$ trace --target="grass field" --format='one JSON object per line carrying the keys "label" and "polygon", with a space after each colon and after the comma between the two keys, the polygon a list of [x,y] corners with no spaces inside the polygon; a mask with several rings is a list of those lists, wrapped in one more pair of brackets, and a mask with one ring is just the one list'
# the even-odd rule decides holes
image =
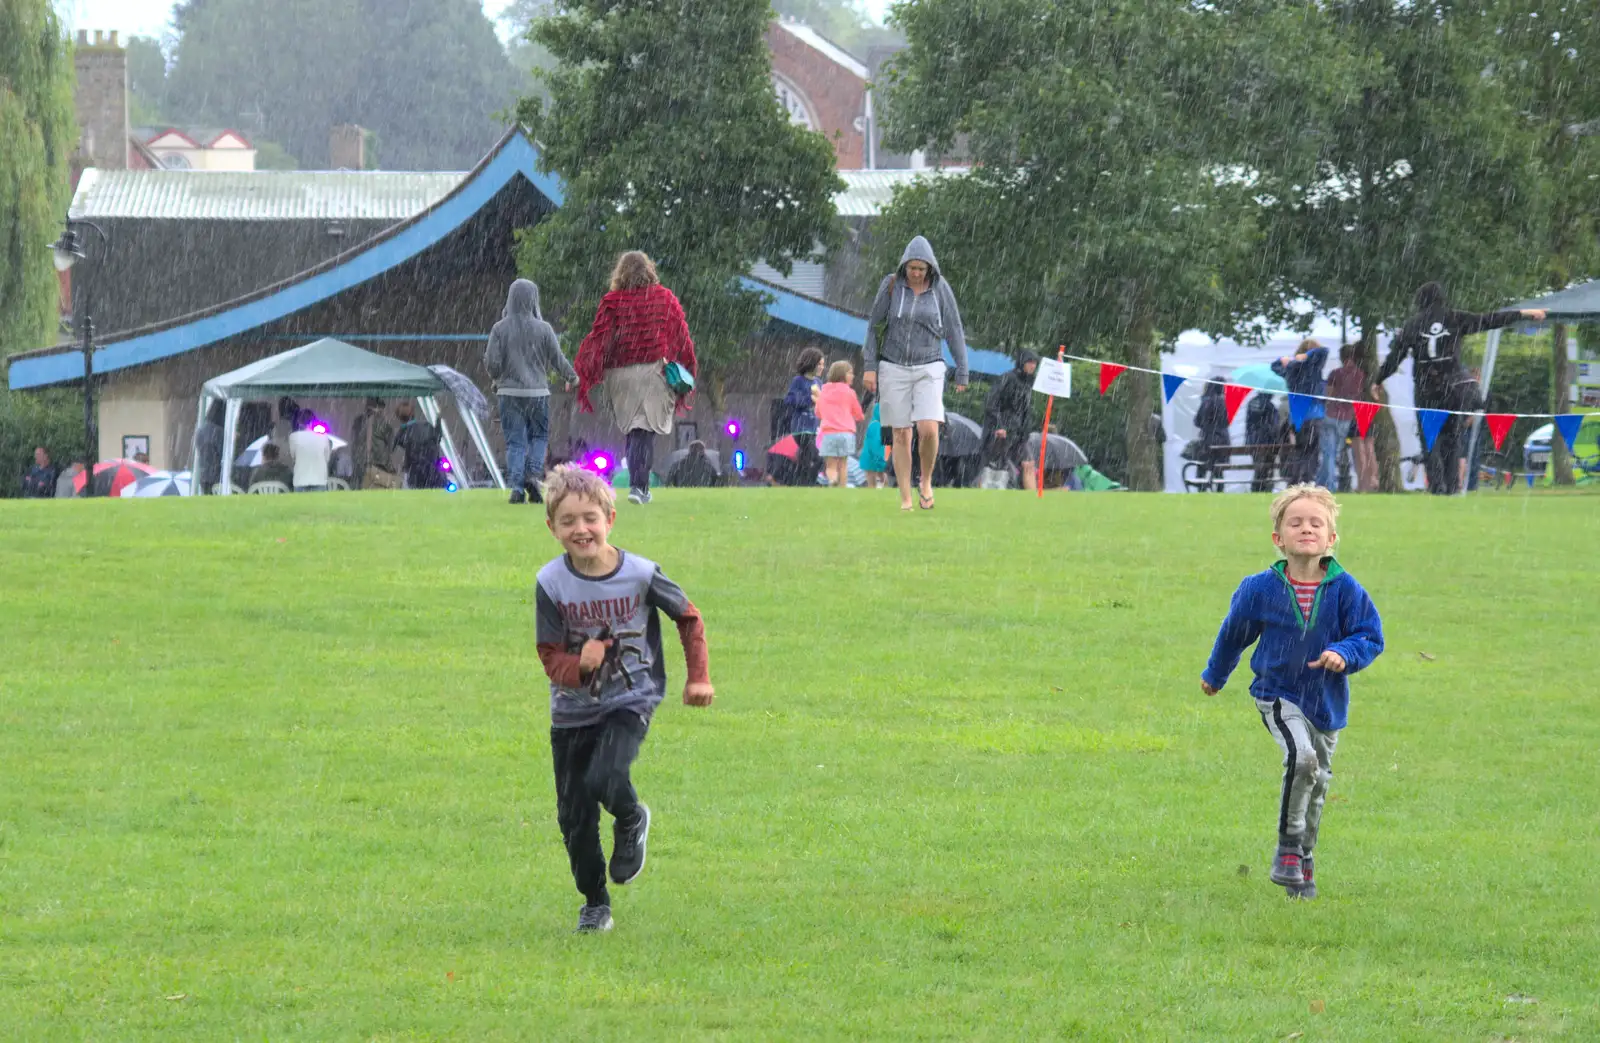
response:
{"label": "grass field", "polygon": [[546,690],[532,645],[531,577],[555,549],[539,514],[485,493],[0,504],[0,1040],[412,1039],[1576,1040],[1600,1039],[1600,756],[1595,548],[1600,542],[1600,497],[1347,498],[1342,557],[1383,611],[1389,651],[1356,683],[1318,856],[1319,901],[1293,904],[1265,880],[1276,820],[1279,755],[1244,694],[1247,674],[1208,700],[1196,679],[1235,583],[1270,560],[1263,498],[942,493],[936,512],[900,515],[890,492],[663,492],[649,508],[622,508],[615,542],[661,561],[707,615],[718,701],[707,711],[664,705],[634,775],[656,814],[647,871],[615,895],[615,932],[572,936],[578,905],[554,821]]}

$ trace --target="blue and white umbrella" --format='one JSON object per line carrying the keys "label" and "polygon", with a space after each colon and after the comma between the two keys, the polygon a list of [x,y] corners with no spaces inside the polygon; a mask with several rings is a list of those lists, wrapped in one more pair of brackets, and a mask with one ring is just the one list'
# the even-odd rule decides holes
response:
{"label": "blue and white umbrella", "polygon": [[253,468],[261,465],[263,461],[262,454],[263,447],[270,441],[271,435],[267,433],[248,445],[234,461],[235,468]]}
{"label": "blue and white umbrella", "polygon": [[182,472],[158,471],[143,477],[123,488],[119,496],[125,498],[137,498],[191,495],[191,473],[187,471]]}

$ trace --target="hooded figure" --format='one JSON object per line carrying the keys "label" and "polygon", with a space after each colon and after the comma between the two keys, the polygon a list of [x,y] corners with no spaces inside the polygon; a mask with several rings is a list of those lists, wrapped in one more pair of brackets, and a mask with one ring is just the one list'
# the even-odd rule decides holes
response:
{"label": "hooded figure", "polygon": [[502,318],[492,329],[485,355],[485,366],[495,384],[506,445],[506,481],[512,490],[511,503],[522,503],[526,497],[540,503],[538,481],[542,478],[549,435],[549,371],[556,370],[569,388],[578,381],[577,373],[561,351],[552,327],[541,317],[538,285],[524,278],[512,282]]}
{"label": "hooded figure", "polygon": [[[1380,385],[1393,374],[1408,354],[1414,358],[1414,394],[1417,407],[1468,412],[1479,409],[1477,386],[1460,362],[1460,340],[1464,336],[1509,326],[1522,318],[1544,319],[1543,310],[1510,310],[1481,314],[1456,311],[1449,308],[1446,292],[1438,282],[1423,283],[1415,295],[1416,311],[1396,336],[1374,382]],[[1458,456],[1462,418],[1453,414],[1446,419],[1425,458],[1430,493],[1449,494],[1459,490]]]}
{"label": "hooded figure", "polygon": [[1025,349],[1018,356],[1013,370],[1003,375],[995,384],[986,401],[984,411],[984,437],[989,464],[995,467],[1006,461],[1024,471],[1024,489],[1028,484],[1027,475],[1032,469],[1026,450],[1028,438],[1033,429],[1033,383],[1038,363],[1038,354]]}
{"label": "hooded figure", "polygon": [[1208,381],[1204,387],[1201,401],[1197,408],[1194,420],[1201,445],[1196,477],[1201,481],[1211,481],[1211,491],[1223,492],[1221,481],[1231,450],[1231,444],[1224,384],[1219,381]]}
{"label": "hooded figure", "polygon": [[956,298],[926,239],[917,235],[907,246],[896,271],[882,279],[869,314],[863,350],[865,388],[879,396],[881,424],[894,430],[895,471],[901,493],[902,509],[911,510],[911,438],[915,426],[923,468],[920,480],[920,507],[933,509],[932,473],[938,451],[938,426],[944,421],[943,398],[945,371],[942,347],[947,344],[955,364],[955,384],[962,391],[968,383],[968,361],[963,327]]}

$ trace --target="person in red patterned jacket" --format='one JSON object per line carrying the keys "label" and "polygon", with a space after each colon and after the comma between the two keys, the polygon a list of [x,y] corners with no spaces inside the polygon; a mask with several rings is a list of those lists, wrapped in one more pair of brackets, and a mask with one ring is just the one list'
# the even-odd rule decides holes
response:
{"label": "person in red patterned jacket", "polygon": [[631,503],[642,504],[650,502],[649,480],[656,436],[672,433],[675,412],[687,412],[693,395],[678,399],[662,375],[666,362],[676,362],[697,376],[697,360],[682,306],[673,292],[661,284],[653,261],[641,251],[622,253],[613,272],[610,291],[601,300],[590,333],[583,339],[574,363],[579,378],[578,401],[581,412],[593,412],[590,393],[603,382],[616,423],[625,434]]}

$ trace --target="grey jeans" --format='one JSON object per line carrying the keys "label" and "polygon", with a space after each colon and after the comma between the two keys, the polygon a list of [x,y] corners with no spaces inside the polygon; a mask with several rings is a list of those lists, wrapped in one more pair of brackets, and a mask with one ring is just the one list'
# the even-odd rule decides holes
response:
{"label": "grey jeans", "polygon": [[1278,829],[1280,846],[1298,846],[1303,854],[1311,854],[1316,844],[1322,810],[1332,776],[1331,761],[1339,736],[1338,730],[1320,730],[1306,718],[1298,706],[1285,700],[1258,700],[1256,704],[1265,725],[1284,753],[1284,769]]}

